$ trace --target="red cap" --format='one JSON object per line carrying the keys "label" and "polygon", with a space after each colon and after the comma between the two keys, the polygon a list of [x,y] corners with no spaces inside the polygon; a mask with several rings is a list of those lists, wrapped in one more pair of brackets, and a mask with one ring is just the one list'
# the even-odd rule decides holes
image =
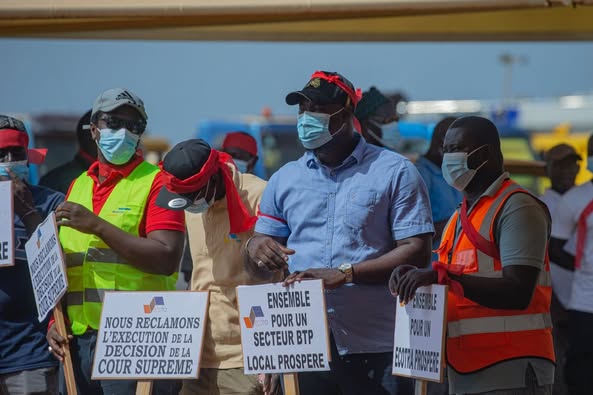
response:
{"label": "red cap", "polygon": [[254,156],[257,156],[257,144],[255,139],[250,135],[244,132],[237,131],[239,132],[231,132],[226,135],[222,145],[222,149],[230,148],[232,147],[241,149],[249,153]]}
{"label": "red cap", "polygon": [[[8,128],[4,129],[0,129],[0,148],[13,147],[18,146],[26,148],[28,147],[29,139],[27,133],[17,129]],[[47,153],[47,149],[37,149],[30,148],[28,151],[28,161],[33,164],[40,164],[44,162]]]}

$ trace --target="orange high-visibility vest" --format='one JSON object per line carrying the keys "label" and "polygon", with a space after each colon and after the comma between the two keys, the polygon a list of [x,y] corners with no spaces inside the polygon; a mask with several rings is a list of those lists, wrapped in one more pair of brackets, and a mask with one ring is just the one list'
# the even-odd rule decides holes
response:
{"label": "orange high-visibility vest", "polygon": [[[551,328],[550,305],[552,292],[548,258],[546,252],[545,267],[540,273],[533,297],[527,309],[523,310],[501,310],[488,308],[450,292],[448,294],[446,355],[448,363],[456,372],[465,373],[474,372],[506,360],[529,357],[542,358],[555,361]],[[462,228],[457,238],[455,236],[458,225],[459,209],[450,219],[443,234],[441,245],[437,251],[440,262],[463,266],[463,275],[490,278],[502,278],[502,266],[499,258],[488,255],[472,243]],[[506,179],[497,193],[493,197],[484,196],[477,202],[467,219],[487,242],[494,243],[494,226],[497,215],[508,198],[515,193],[529,193],[512,181]]]}

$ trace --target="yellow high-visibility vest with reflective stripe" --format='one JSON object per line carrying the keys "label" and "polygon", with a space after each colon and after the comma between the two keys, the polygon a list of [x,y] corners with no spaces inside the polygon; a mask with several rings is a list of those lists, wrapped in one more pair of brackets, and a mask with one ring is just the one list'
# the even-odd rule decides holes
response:
{"label": "yellow high-visibility vest with reflective stripe", "polygon": [[[98,330],[103,297],[105,291],[153,291],[174,290],[178,273],[168,276],[145,273],[129,264],[97,236],[83,233],[68,227],[61,227],[59,235],[65,256],[68,277],[67,310],[73,335],[82,335],[89,327]],[[139,227],[143,217],[149,193],[155,177],[159,170],[157,167],[146,162],[141,162],[129,176],[120,180],[111,193],[100,212],[99,217],[128,233],[139,237]],[[81,205],[92,211],[93,180],[85,173],[76,179],[67,200]]]}

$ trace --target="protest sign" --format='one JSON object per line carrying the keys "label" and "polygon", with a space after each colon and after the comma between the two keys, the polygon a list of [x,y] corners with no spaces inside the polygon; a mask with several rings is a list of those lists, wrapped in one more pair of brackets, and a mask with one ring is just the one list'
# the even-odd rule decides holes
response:
{"label": "protest sign", "polygon": [[139,379],[143,380],[162,379],[198,379],[200,361],[208,303],[208,292],[105,292],[91,379]]}
{"label": "protest sign", "polygon": [[55,213],[52,212],[37,228],[26,243],[25,247],[31,280],[37,306],[38,318],[40,322],[44,320],[47,315],[56,305],[67,290],[67,277],[56,225]]}
{"label": "protest sign", "polygon": [[0,221],[3,225],[0,228],[0,267],[5,266],[14,266],[14,241],[13,198],[12,181],[0,181]]}
{"label": "protest sign", "polygon": [[268,373],[282,373],[329,370],[329,351],[328,328],[325,313],[325,303],[322,280],[309,280],[295,283],[287,288],[279,284],[272,284],[237,287],[245,374]]}
{"label": "protest sign", "polygon": [[443,374],[445,325],[446,321],[447,287],[442,285],[434,285],[418,288],[413,299],[405,305],[398,304],[396,312],[394,341],[393,374],[397,375],[438,382],[442,382]]}

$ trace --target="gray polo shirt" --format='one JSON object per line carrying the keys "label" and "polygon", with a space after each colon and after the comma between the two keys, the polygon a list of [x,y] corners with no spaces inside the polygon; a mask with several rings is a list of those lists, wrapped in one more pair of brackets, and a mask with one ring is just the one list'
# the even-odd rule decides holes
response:
{"label": "gray polo shirt", "polygon": [[[502,266],[519,265],[533,266],[543,270],[544,266],[547,242],[550,236],[551,221],[547,212],[533,196],[523,193],[517,193],[510,196],[497,216],[495,227],[495,241],[500,253]],[[521,358],[502,362],[472,374],[459,374],[448,365],[449,393],[454,394],[476,393],[526,387],[525,380],[527,368],[532,367],[539,385],[546,385],[553,384],[555,365],[551,361],[537,358]],[[494,196],[502,185],[503,181],[509,178],[509,174],[505,172],[486,190],[482,196]],[[462,228],[458,222],[457,233]]]}

